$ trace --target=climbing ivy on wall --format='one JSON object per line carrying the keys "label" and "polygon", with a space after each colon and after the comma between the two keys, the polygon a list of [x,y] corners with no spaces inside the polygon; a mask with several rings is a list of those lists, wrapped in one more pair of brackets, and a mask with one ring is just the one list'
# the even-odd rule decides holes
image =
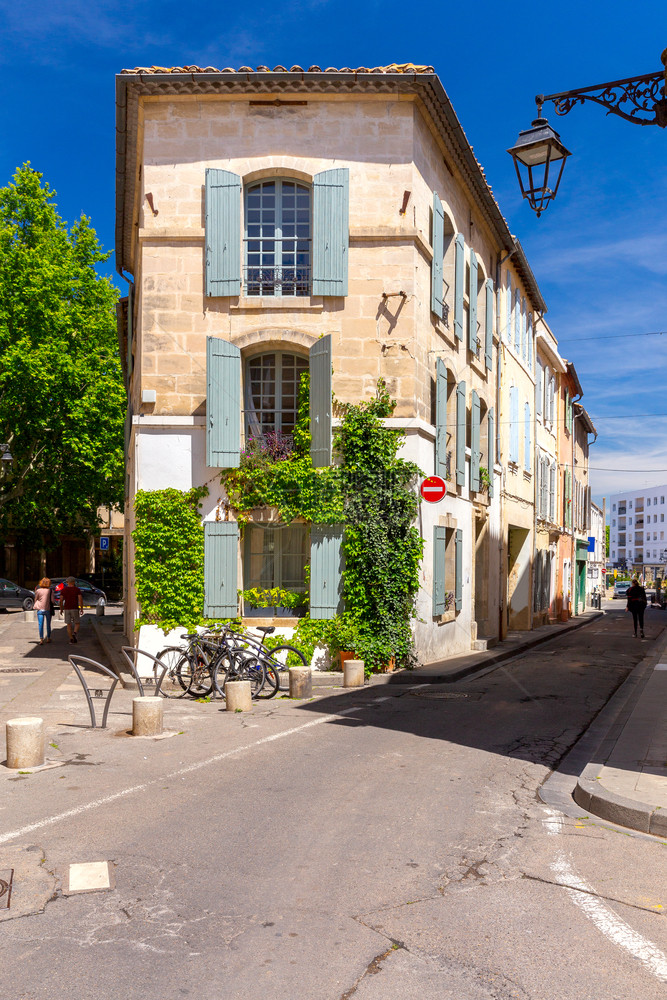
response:
{"label": "climbing ivy on wall", "polygon": [[158,624],[165,630],[181,627],[188,628],[201,622],[204,599],[204,529],[201,519],[200,502],[208,493],[206,486],[185,492],[174,489],[154,491],[139,491],[135,498],[136,527],[132,534],[135,545],[135,568],[136,594],[141,610],[135,629],[144,624]]}

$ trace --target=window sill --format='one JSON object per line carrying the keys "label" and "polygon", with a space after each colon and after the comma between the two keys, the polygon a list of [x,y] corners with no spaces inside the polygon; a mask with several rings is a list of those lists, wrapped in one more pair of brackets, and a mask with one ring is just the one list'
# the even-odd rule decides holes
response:
{"label": "window sill", "polygon": [[303,311],[322,312],[324,308],[324,300],[322,296],[285,297],[277,296],[240,296],[237,302],[230,305],[230,312],[255,310],[278,311]]}
{"label": "window sill", "polygon": [[260,626],[274,626],[277,628],[296,628],[302,619],[295,617],[268,617],[264,618],[256,617],[242,617],[241,621],[243,626],[251,629]]}

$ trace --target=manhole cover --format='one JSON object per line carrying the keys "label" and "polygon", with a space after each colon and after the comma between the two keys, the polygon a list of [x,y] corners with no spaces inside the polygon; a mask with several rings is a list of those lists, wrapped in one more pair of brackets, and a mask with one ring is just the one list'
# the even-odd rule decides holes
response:
{"label": "manhole cover", "polygon": [[411,696],[431,699],[446,700],[467,699],[471,699],[475,700],[481,697],[481,693],[448,692],[435,691],[414,691]]}
{"label": "manhole cover", "polygon": [[20,667],[0,667],[0,673],[27,673],[40,672],[40,668]]}
{"label": "manhole cover", "polygon": [[9,909],[11,896],[12,883],[14,870],[12,869],[5,870],[0,870],[0,909]]}

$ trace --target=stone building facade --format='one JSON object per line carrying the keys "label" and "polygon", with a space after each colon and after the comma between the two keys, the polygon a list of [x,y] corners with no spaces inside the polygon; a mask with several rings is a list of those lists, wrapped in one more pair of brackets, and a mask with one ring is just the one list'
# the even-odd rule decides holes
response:
{"label": "stone building facade", "polygon": [[133,580],[132,499],[137,491],[209,485],[203,512],[206,535],[206,607],[215,617],[237,614],[237,592],[261,579],[298,588],[310,563],[310,612],[327,618],[340,608],[340,538],[314,524],[280,525],[267,510],[255,510],[242,542],[220,486],[220,470],[237,465],[250,437],[292,432],[299,373],[310,370],[314,464],[331,463],[332,395],[342,403],[371,398],[381,377],[398,403],[388,424],[405,432],[404,456],[449,481],[446,499],[438,505],[423,504],[418,525],[426,543],[414,631],[418,656],[426,662],[495,641],[509,628],[531,628],[531,574],[534,533],[534,316],[546,308],[523,251],[510,233],[438,78],[430,67],[394,66],[371,70],[201,70],[195,67],[123,71],[117,78],[117,262],[132,287],[118,319],[128,385],[126,546],[129,621],[138,615]]}

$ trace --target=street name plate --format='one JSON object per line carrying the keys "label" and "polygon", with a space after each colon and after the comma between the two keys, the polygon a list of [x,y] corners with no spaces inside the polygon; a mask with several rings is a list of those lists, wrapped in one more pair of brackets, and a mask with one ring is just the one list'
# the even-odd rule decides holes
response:
{"label": "street name plate", "polygon": [[11,894],[14,870],[12,869],[5,870],[0,870],[0,909],[9,909],[10,907]]}

